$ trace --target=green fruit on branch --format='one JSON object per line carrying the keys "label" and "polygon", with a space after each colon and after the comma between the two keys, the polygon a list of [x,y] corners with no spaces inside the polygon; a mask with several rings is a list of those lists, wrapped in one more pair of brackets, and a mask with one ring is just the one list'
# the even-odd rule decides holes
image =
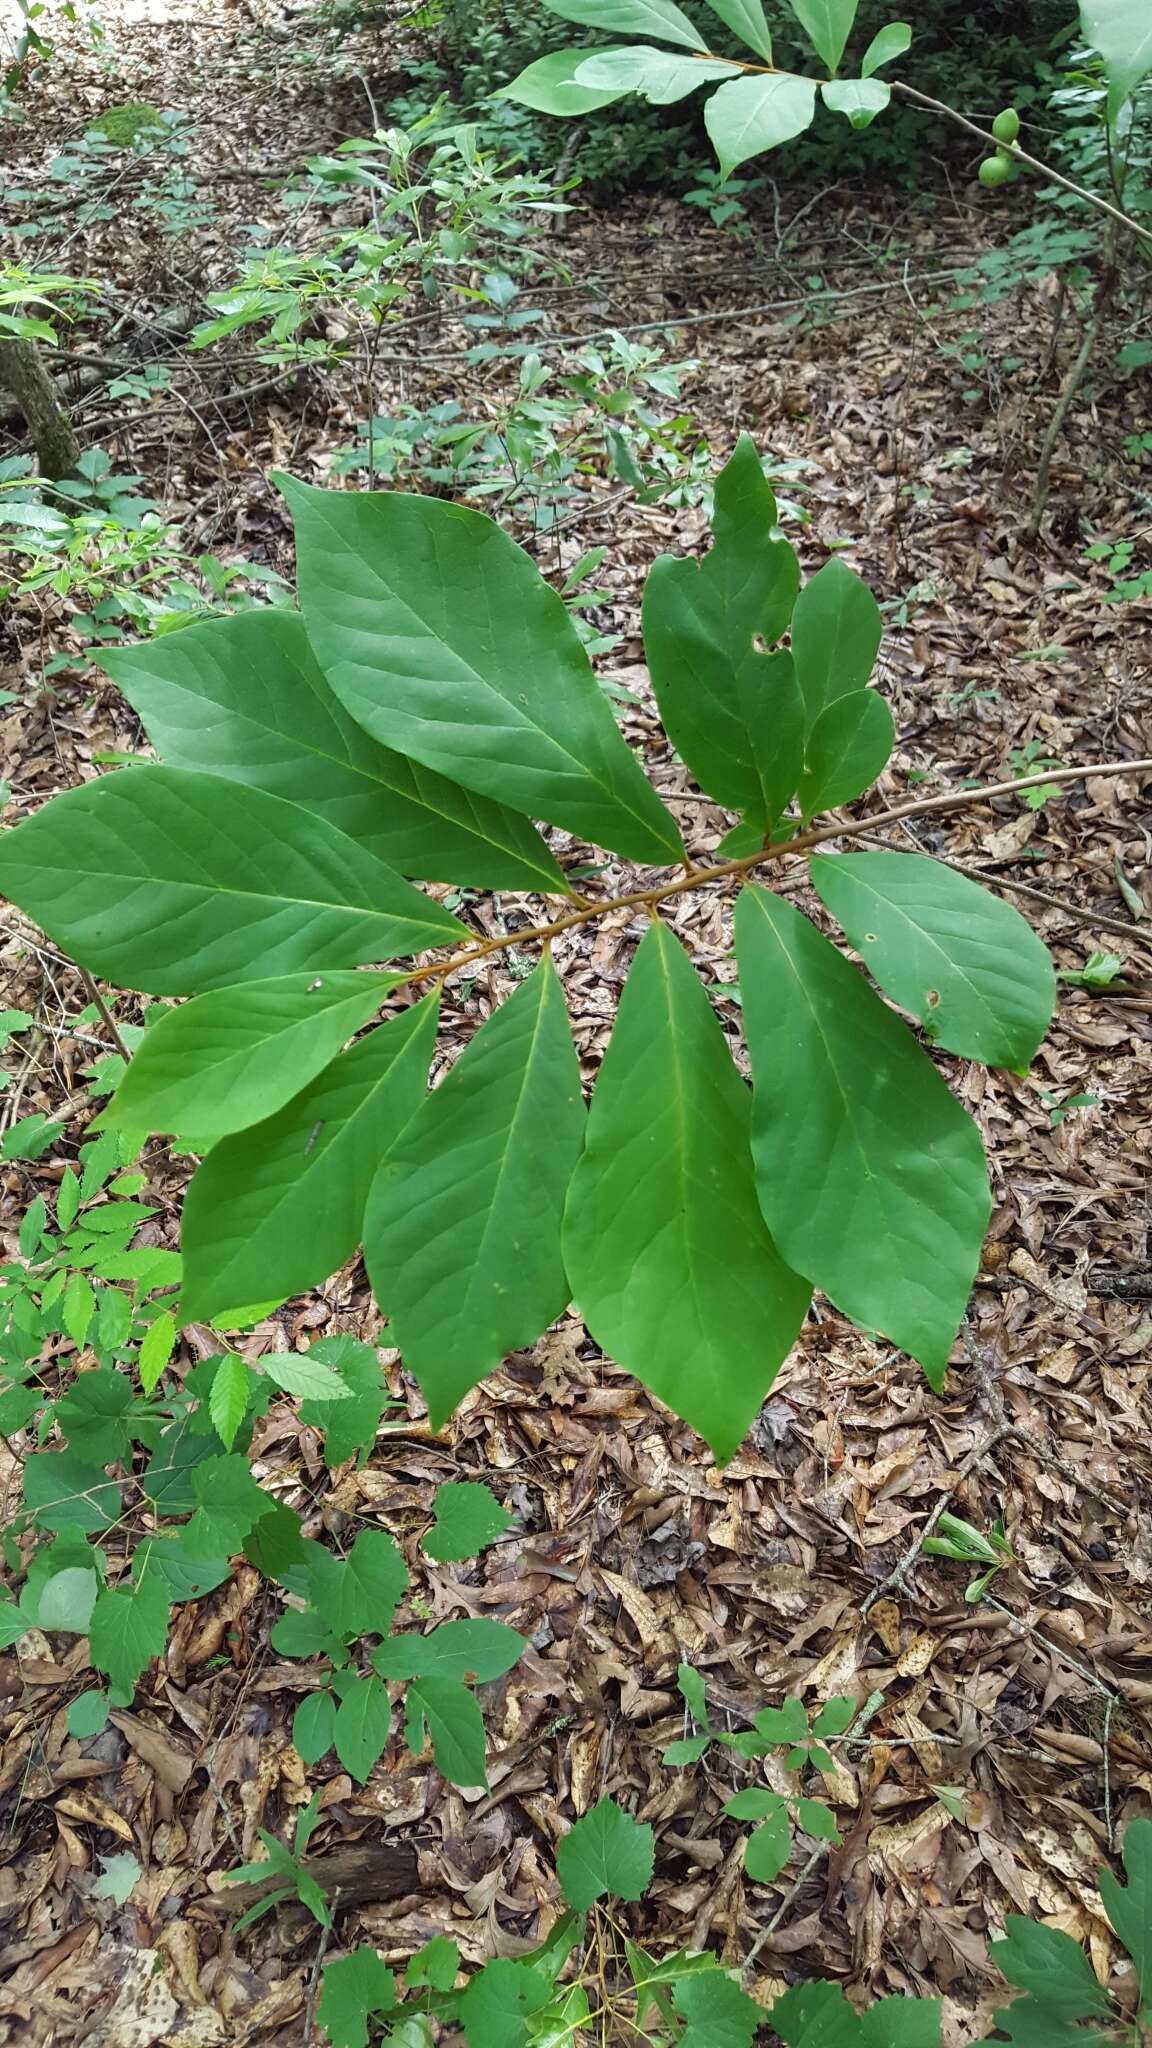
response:
{"label": "green fruit on branch", "polygon": [[991,189],[1001,186],[1012,179],[1016,169],[1008,158],[999,155],[987,158],[980,164],[977,175],[981,184],[987,188]]}
{"label": "green fruit on branch", "polygon": [[1009,145],[1016,143],[1020,129],[1020,118],[1015,108],[1007,108],[997,115],[992,124],[992,132],[998,143]]}

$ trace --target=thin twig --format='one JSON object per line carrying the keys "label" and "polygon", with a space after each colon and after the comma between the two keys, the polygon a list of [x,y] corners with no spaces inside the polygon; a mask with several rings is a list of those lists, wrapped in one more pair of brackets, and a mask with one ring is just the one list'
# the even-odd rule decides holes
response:
{"label": "thin twig", "polygon": [[122,1036],[114,1016],[96,983],[86,969],[78,965],[77,970],[90,1000],[94,1005],[111,1035],[119,1051],[126,1060],[131,1060],[131,1051]]}
{"label": "thin twig", "polygon": [[333,1894],[327,1920],[322,1924],[315,1958],[310,1976],[304,2017],[303,2040],[305,2048],[313,2041],[315,2012],[321,1969],[331,1937],[336,1909],[341,1894],[338,1887]]}
{"label": "thin twig", "polygon": [[742,1967],[741,1976],[745,1984],[749,1981],[756,1961],[814,1869],[827,1852],[828,1844],[820,1841],[810,1853],[798,1876],[784,1894],[770,1919],[755,1941]]}

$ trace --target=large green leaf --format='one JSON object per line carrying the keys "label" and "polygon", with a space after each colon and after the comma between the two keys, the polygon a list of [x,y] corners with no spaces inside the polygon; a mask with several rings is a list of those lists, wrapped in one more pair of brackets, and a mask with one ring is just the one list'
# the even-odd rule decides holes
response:
{"label": "large green leaf", "polygon": [[594,87],[638,92],[652,104],[662,105],[675,103],[704,85],[740,75],[741,65],[723,60],[665,50],[646,45],[633,45],[590,56],[576,74],[577,83]]}
{"label": "large green leaf", "polygon": [[610,1896],[633,1901],[642,1897],[653,1875],[655,1838],[652,1827],[628,1815],[611,1797],[606,1796],[573,1825],[561,1841],[556,1854],[557,1872],[568,1905],[585,1912],[601,1897]]}
{"label": "large green leaf", "polygon": [[312,1605],[325,1624],[341,1637],[351,1637],[366,1632],[386,1635],[409,1579],[403,1556],[393,1538],[385,1531],[370,1528],[361,1530],[347,1556],[341,1559],[317,1543],[307,1546],[307,1573]]}
{"label": "large green leaf", "polygon": [[212,991],[164,1014],[149,1029],[100,1121],[128,1131],[168,1132],[196,1138],[203,1152],[222,1137],[273,1115],[326,1067],[344,1044],[379,1007],[401,976],[346,971],[317,975],[304,973]]}
{"label": "large green leaf", "polygon": [[384,1679],[443,1677],[481,1682],[496,1679],[514,1666],[526,1647],[525,1639],[507,1626],[486,1619],[446,1622],[424,1636],[401,1634],[391,1636],[373,1653],[372,1664]]}
{"label": "large green leaf", "polygon": [[886,81],[874,78],[831,80],[821,86],[821,95],[829,109],[844,115],[854,130],[863,131],[888,105],[891,98],[891,88]]}
{"label": "large green leaf", "polygon": [[578,72],[591,57],[602,53],[581,48],[552,52],[530,64],[510,83],[497,91],[494,95],[551,115],[566,117],[579,116],[611,103],[623,96],[625,88],[594,89],[576,81]]}
{"label": "large green leaf", "polygon": [[874,994],[858,971],[792,905],[753,886],[742,893],[736,911],[737,948],[748,1046],[754,1081],[753,1146],[761,1207],[782,1256],[863,1327],[880,1331],[920,1360],[932,1384],[939,1388],[974,1278],[991,1207],[980,1134],[901,1020]]}
{"label": "large green leaf", "polygon": [[1005,1938],[990,1944],[989,1956],[1012,1985],[1035,1996],[1047,2006],[1075,2018],[1099,2017],[1109,2013],[1111,2004],[1107,1990],[1099,1984],[1085,1951],[1066,1932],[1020,1915],[1007,1916]]}
{"label": "large green leaf", "polygon": [[705,51],[707,46],[694,24],[672,0],[544,0],[549,11],[566,19],[599,29],[625,34],[640,34],[699,51]]}
{"label": "large green leaf", "polygon": [[321,491],[279,478],[295,517],[301,602],[310,639],[333,690],[357,720],[377,739],[485,795],[637,860],[667,864],[683,855],[678,830],[621,736],[567,611],[526,553],[486,515],[457,504],[398,492],[360,493]]}
{"label": "large green leaf", "polygon": [[573,1294],[597,1343],[707,1438],[719,1460],[730,1458],[753,1420],[803,1321],[812,1290],[778,1256],[757,1202],[750,1143],[751,1097],[732,1062],[719,1022],[683,949],[664,924],[653,923],[634,958],[593,1095],[586,1147],[572,1182],[565,1219],[564,1252]]}
{"label": "large green leaf", "polygon": [[815,111],[817,81],[785,73],[776,73],[726,82],[707,102],[704,112],[705,125],[725,178],[743,161],[793,139],[810,127]]}
{"label": "large green leaf", "polygon": [[341,1764],[361,1783],[366,1781],[387,1744],[391,1723],[391,1707],[386,1689],[378,1678],[352,1676],[333,1718],[332,1741]]}
{"label": "large green leaf", "polygon": [[392,2011],[396,2003],[395,1974],[386,1967],[375,1949],[365,1945],[327,1964],[323,1973],[321,1996],[316,2008],[316,2018],[324,2029],[333,2048],[366,2048],[369,2040],[369,2020]]}
{"label": "large green leaf", "polygon": [[341,1464],[358,1452],[367,1452],[372,1447],[388,1402],[379,1354],[377,1349],[346,1334],[321,1340],[311,1347],[309,1355],[334,1368],[346,1398],[311,1397],[301,1402],[300,1421],[324,1432],[324,1461],[330,1469]]}
{"label": "large green leaf", "polygon": [[858,0],[787,0],[791,10],[803,27],[817,53],[834,73],[839,63],[857,12]]}
{"label": "large green leaf", "polygon": [[866,79],[872,76],[877,69],[893,61],[910,47],[913,37],[911,26],[904,22],[894,22],[884,26],[877,32],[868,46],[861,61],[861,76]]}
{"label": "large green leaf", "polygon": [[1152,14],[1146,0],[1080,0],[1080,20],[1083,36],[1103,58],[1109,85],[1108,118],[1114,122],[1122,106],[1152,68]]}
{"label": "large green leaf", "polygon": [[302,617],[286,610],[268,608],[205,621],[129,648],[106,650],[97,659],[139,714],[158,753],[171,766],[220,775],[292,801],[331,823],[404,875],[495,889],[564,890],[564,875],[531,825],[518,813],[494,804],[374,741],[334,697],[312,652]]}
{"label": "large green leaf", "polygon": [[372,1187],[365,1219],[365,1256],[376,1299],[392,1323],[390,1334],[426,1395],[434,1428],[440,1426],[462,1395],[515,1348],[534,1342],[570,1299],[561,1256],[561,1220],[566,1189],[582,1145],[585,1120],[579,1072],[560,984],[548,958],[486,1022],[398,1140]]}
{"label": "large green leaf", "polygon": [[165,1650],[171,1607],[168,1591],[159,1573],[150,1571],[145,1563],[134,1585],[101,1589],[96,1599],[89,1626],[90,1653],[94,1667],[105,1674],[114,1686],[129,1693],[150,1660]]}
{"label": "large green leaf", "polygon": [[1145,2007],[1152,2009],[1152,1823],[1143,1817],[1128,1822],[1121,1850],[1128,1882],[1124,1887],[1108,1870],[1102,1870],[1099,1878],[1101,1895],[1110,1922],[1131,1957]]}
{"label": "large green leaf", "polygon": [[840,807],[868,789],[889,760],[895,740],[894,722],[887,703],[876,690],[860,688],[832,701],[819,715],[810,729],[805,747],[805,771],[799,786],[800,809],[806,822],[822,811]]}
{"label": "large green leaf", "polygon": [[1046,947],[1018,911],[974,881],[924,855],[869,852],[838,857],[813,856],[810,872],[817,891],[886,995],[915,1016],[936,1043],[959,1055],[1025,1072],[1050,1022],[1056,997],[1055,971]]}
{"label": "large green leaf", "polygon": [[776,535],[776,505],[751,439],[744,435],[716,481],[714,519],[715,543],[702,562],[663,556],[652,566],[643,595],[643,625],[646,656],[665,728],[702,788],[731,809],[745,809],[766,824],[779,816],[798,784],[802,765],[804,708],[788,653],[761,651],[785,632],[796,596],[799,569],[793,549]]}
{"label": "large green leaf", "polygon": [[792,650],[810,727],[834,700],[865,687],[871,674],[882,635],[882,618],[870,590],[839,557],[833,557],[802,589],[795,605],[792,626]]}
{"label": "large green leaf", "polygon": [[422,1676],[411,1683],[405,1700],[409,1721],[407,1733],[411,1746],[417,1720],[426,1722],[437,1767],[449,1782],[466,1787],[487,1787],[485,1764],[485,1733],[482,1712],[472,1692],[456,1678],[441,1676]]}
{"label": "large green leaf", "polygon": [[272,1118],[221,1142],[202,1164],[186,1190],[182,1222],[184,1273],[180,1312],[188,1321],[206,1321],[244,1303],[298,1295],[336,1272],[360,1242],[369,1190],[376,1174],[423,1101],[436,1032],[437,1002],[431,997],[374,1030],[334,1061],[325,1073]]}
{"label": "large green leaf", "polygon": [[142,765],[63,793],[0,839],[0,889],[72,956],[111,981],[154,994],[187,994],[310,968],[314,972],[418,951],[466,934],[451,915],[326,821],[255,788],[239,798],[235,785],[219,777]]}
{"label": "large green leaf", "polygon": [[768,64],[772,64],[772,42],[761,0],[707,0],[713,12],[743,41],[760,55]]}

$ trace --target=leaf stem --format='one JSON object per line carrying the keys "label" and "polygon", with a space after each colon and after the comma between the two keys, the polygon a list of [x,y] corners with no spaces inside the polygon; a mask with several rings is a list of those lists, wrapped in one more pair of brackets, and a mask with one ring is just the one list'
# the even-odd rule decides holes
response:
{"label": "leaf stem", "polygon": [[1031,788],[1097,776],[1152,773],[1152,759],[1062,768],[935,797],[911,800],[859,820],[844,819],[808,831],[744,857],[692,870],[671,883],[630,892],[583,907],[549,923],[517,930],[480,943],[446,960],[413,970],[401,978],[402,984],[433,980],[442,984],[452,973],[473,967],[484,958],[513,946],[548,941],[566,931],[623,909],[652,908],[669,898],[733,876],[741,876],[785,856],[801,853],[835,838],[861,836],[884,825],[912,817],[958,809]]}

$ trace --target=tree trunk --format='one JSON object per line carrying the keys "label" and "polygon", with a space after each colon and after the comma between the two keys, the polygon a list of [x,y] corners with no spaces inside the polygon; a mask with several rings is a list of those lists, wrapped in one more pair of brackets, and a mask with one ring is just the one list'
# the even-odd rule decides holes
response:
{"label": "tree trunk", "polygon": [[32,341],[21,339],[0,339],[0,387],[11,391],[24,416],[36,453],[40,474],[49,479],[59,479],[75,469],[80,453],[79,443],[68,415]]}

